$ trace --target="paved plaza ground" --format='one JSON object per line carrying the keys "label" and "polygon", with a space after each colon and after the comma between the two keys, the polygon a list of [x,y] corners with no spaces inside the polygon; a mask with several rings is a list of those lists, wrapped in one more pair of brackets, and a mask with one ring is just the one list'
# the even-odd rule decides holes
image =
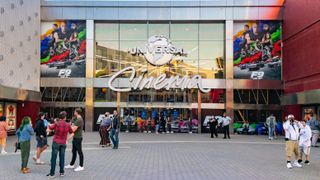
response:
{"label": "paved plaza ground", "polygon": [[[319,180],[320,176],[320,148],[312,148],[311,166],[306,166],[300,169],[296,168],[289,170],[286,168],[284,146],[284,141],[282,137],[279,140],[269,141],[266,136],[256,136],[236,135],[232,136],[230,140],[225,140],[221,138],[215,139],[210,139],[208,134],[164,134],[120,133],[120,147],[117,151],[110,148],[102,148],[97,145],[99,140],[98,133],[85,133],[84,141],[83,145],[85,158],[85,171],[79,172],[74,172],[70,170],[66,170],[66,176],[62,178],[57,176],[56,179],[81,179],[85,180],[94,179],[119,180],[146,180],[202,180],[214,179],[221,180],[229,179],[246,180],[291,180],[295,179],[304,180]],[[47,165],[36,166],[30,157],[29,166],[31,170],[30,174],[24,175],[19,172],[20,166],[20,153],[13,153],[13,149],[12,145],[15,140],[15,136],[10,136],[8,144],[8,155],[0,155],[0,170],[1,174],[0,179],[10,179],[14,180],[19,179],[46,179],[45,175],[49,172],[50,150],[46,151],[43,155],[43,160]],[[66,155],[66,164],[70,162],[71,157],[70,144],[68,144]],[[33,144],[31,156],[33,156],[35,148]],[[52,138],[48,139],[51,145]]]}

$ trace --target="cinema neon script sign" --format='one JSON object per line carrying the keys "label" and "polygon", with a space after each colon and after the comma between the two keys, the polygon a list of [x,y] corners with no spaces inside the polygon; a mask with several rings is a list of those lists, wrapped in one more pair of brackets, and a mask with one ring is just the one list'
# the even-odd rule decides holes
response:
{"label": "cinema neon script sign", "polygon": [[[146,78],[144,77],[147,72],[146,68],[141,70],[141,75],[136,79],[136,71],[134,67],[126,67],[115,74],[109,79],[108,84],[111,90],[121,92],[129,92],[132,90],[143,90],[144,88],[148,89],[152,88],[156,90],[164,89],[169,90],[174,88],[178,88],[182,90],[187,89],[192,89],[196,88],[205,93],[210,91],[211,89],[202,87],[202,78],[200,75],[196,75],[190,78],[186,75],[181,78],[178,76],[172,76],[168,78],[165,74],[161,74],[157,77],[150,77]],[[173,46],[170,40],[163,36],[153,36],[148,39],[148,43],[145,45],[144,49],[138,48],[132,48],[130,53],[135,56],[143,55],[147,61],[151,64],[155,66],[160,66],[164,65],[168,63],[172,60],[174,56],[185,56],[188,54],[181,48],[177,48]],[[129,79],[129,83],[128,87],[122,88],[118,87],[114,87],[113,83],[117,78],[122,76],[123,74],[127,74],[129,71],[131,74]]]}

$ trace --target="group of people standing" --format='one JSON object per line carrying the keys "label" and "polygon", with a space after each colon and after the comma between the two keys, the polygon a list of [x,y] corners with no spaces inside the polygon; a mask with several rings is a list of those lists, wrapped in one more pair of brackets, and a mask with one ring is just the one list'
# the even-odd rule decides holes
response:
{"label": "group of people standing", "polygon": [[[140,117],[137,117],[136,121],[137,125],[137,128],[138,132],[143,132],[150,133],[153,131],[157,134],[161,133],[164,134],[174,133],[173,129],[173,125],[174,121],[170,115],[167,116],[162,113],[158,113],[160,114],[154,118],[149,117],[145,120]],[[179,118],[177,118],[178,126],[178,132],[180,132],[183,125],[185,125],[188,127],[188,131],[191,135],[192,131],[193,121],[190,117],[186,123]],[[132,127],[134,123],[135,120],[128,114],[124,117],[124,124],[126,127],[126,132],[128,132],[132,131]]]}
{"label": "group of people standing", "polygon": [[[304,164],[306,165],[310,165],[310,148],[311,144],[312,132],[310,126],[306,124],[309,119],[306,118],[301,121],[295,120],[294,116],[290,114],[286,117],[286,121],[284,122],[283,127],[285,131],[285,139],[286,143],[285,146],[287,158],[287,168],[290,169],[294,167],[302,168],[302,160],[304,154],[305,156],[305,160]],[[292,157],[293,153],[295,156],[295,160],[292,164],[291,161]]]}
{"label": "group of people standing", "polygon": [[232,120],[228,115],[227,117],[225,111],[222,116],[220,122],[219,119],[213,115],[210,119],[208,123],[210,128],[211,138],[214,138],[214,135],[217,139],[218,137],[217,128],[222,127],[224,134],[224,139],[228,138],[229,139],[230,139],[230,135],[229,126],[232,122]]}
{"label": "group of people standing", "polygon": [[99,133],[101,138],[100,142],[99,144],[103,147],[107,146],[111,146],[110,141],[110,139],[113,145],[113,149],[118,149],[119,147],[119,141],[120,123],[120,118],[119,118],[117,110],[114,110],[113,112],[113,116],[111,116],[109,112],[106,112],[104,117],[100,125]]}
{"label": "group of people standing", "polygon": [[[57,155],[58,156],[59,154],[60,176],[64,176],[64,169],[72,169],[76,172],[84,170],[84,158],[82,150],[82,142],[83,138],[82,133],[83,129],[84,121],[81,115],[82,110],[78,108],[74,112],[72,122],[67,122],[66,118],[68,114],[64,111],[59,113],[59,117],[53,122],[49,123],[45,113],[40,112],[36,121],[34,127],[33,127],[31,118],[27,116],[22,119],[21,124],[16,133],[18,137],[18,141],[15,145],[16,149],[20,149],[21,153],[21,172],[25,174],[30,173],[30,169],[28,167],[28,163],[30,154],[31,146],[31,140],[33,135],[35,135],[36,143],[36,152],[32,159],[34,160],[36,165],[42,165],[46,163],[40,160],[42,153],[49,147],[47,138],[48,134],[53,131],[54,135],[51,147],[52,147],[51,157],[50,164],[51,164],[50,173],[46,175],[49,177],[54,177],[55,173]],[[3,131],[3,129],[8,129],[5,121],[5,117],[1,117],[0,126],[0,140],[2,147],[2,153],[5,154],[6,131]],[[65,153],[67,145],[67,141],[72,138],[72,159],[69,165],[65,166]],[[78,168],[75,168],[74,166],[78,153],[80,161]]]}

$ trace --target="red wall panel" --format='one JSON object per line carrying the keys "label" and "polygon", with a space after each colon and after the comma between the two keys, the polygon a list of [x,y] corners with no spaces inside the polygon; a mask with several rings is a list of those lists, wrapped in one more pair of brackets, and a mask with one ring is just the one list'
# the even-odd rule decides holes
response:
{"label": "red wall panel", "polygon": [[320,1],[318,0],[289,0],[285,1],[284,15],[283,28],[283,37],[284,41],[295,34],[304,29],[308,26],[317,21],[320,19],[320,15],[319,11],[320,7]]}
{"label": "red wall panel", "polygon": [[284,115],[286,116],[290,114],[293,114],[295,117],[295,119],[300,120],[301,120],[302,116],[301,118],[302,111],[301,110],[301,106],[299,105],[287,105],[289,106],[285,106],[284,109]]}
{"label": "red wall panel", "polygon": [[301,1],[286,1],[284,10],[283,33],[283,76],[285,91],[285,93],[290,93],[316,89],[320,89],[320,40],[320,15],[319,11],[320,7],[320,0],[306,0],[302,3]]}
{"label": "red wall panel", "polygon": [[284,42],[283,49],[283,59],[284,57],[283,65],[283,79],[286,81],[291,81],[303,78],[314,75],[320,74],[320,59],[319,61],[320,55],[319,56],[320,48],[320,21],[318,23],[298,34],[294,37]]}
{"label": "red wall panel", "polygon": [[32,122],[33,126],[40,110],[40,103],[36,102],[32,102],[26,101],[24,102],[18,102],[17,107],[17,129],[20,126],[22,118],[26,116],[30,116],[32,120]]}

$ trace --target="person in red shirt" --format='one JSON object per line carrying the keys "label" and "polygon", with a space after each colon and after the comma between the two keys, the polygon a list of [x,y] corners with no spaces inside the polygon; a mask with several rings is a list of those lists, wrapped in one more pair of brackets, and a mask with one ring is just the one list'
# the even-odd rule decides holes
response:
{"label": "person in red shirt", "polygon": [[[60,171],[60,176],[64,176],[64,166],[65,158],[66,142],[73,137],[74,134],[72,128],[70,124],[66,122],[66,118],[67,114],[65,111],[61,111],[59,115],[59,121],[53,124],[48,127],[48,131],[50,131],[54,130],[54,136],[52,145],[51,164],[51,169],[49,174],[46,175],[49,177],[54,177],[55,173],[56,161],[58,153],[59,153]],[[68,138],[68,133],[71,134]]]}

